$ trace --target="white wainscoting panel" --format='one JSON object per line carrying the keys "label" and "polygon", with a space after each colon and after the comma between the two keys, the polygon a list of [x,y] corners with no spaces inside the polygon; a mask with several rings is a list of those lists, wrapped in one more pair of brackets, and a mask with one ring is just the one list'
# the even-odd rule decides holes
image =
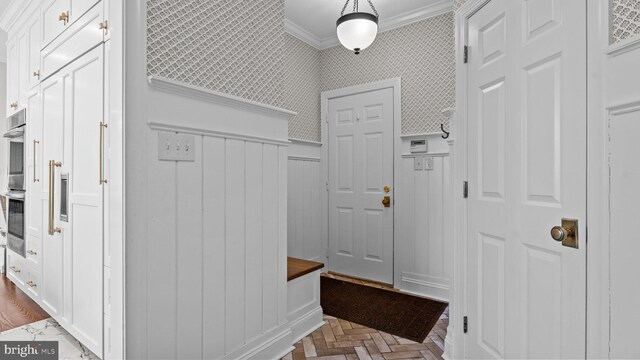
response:
{"label": "white wainscoting panel", "polygon": [[[287,316],[287,192],[288,142],[287,137],[289,112],[216,94],[209,94],[206,90],[181,87],[178,83],[165,84],[160,80],[140,90],[145,95],[146,113],[144,127],[134,122],[128,136],[127,174],[128,178],[127,209],[128,244],[127,261],[127,357],[153,359],[217,359],[280,358],[292,349],[291,331]],[[175,132],[194,136],[195,161],[158,161],[158,136],[159,132]]]}
{"label": "white wainscoting panel", "polygon": [[[414,156],[405,152],[401,159],[401,179],[397,179],[395,197],[396,214],[395,223],[397,229],[395,241],[395,286],[402,290],[445,301],[449,301],[451,243],[445,240],[450,239],[449,220],[445,215],[450,213],[450,179],[449,158],[445,142],[437,136],[429,136],[430,153],[418,156],[431,159],[433,163],[432,170],[414,171]],[[407,144],[402,147],[408,149]]]}
{"label": "white wainscoting panel", "polygon": [[326,261],[326,243],[323,238],[322,219],[322,196],[326,196],[320,174],[320,144],[292,140],[292,145],[289,152],[288,169],[288,256],[322,262]]}

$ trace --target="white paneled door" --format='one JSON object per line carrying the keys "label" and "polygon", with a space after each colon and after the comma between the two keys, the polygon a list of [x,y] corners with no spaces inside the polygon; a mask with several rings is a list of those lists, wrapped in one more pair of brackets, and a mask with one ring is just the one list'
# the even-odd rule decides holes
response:
{"label": "white paneled door", "polygon": [[[585,358],[586,252],[586,0],[491,0],[468,20],[468,170],[469,191],[468,208],[468,312],[467,357],[472,358]],[[550,237],[550,229],[561,224],[563,218],[577,219],[578,248],[568,247]],[[556,229],[556,235],[562,236],[562,229]]]}
{"label": "white paneled door", "polygon": [[[328,103],[328,132],[329,220],[329,269],[334,272],[390,284],[393,284],[393,128],[394,100],[393,87],[331,99]],[[386,196],[389,201],[388,207],[383,204]]]}

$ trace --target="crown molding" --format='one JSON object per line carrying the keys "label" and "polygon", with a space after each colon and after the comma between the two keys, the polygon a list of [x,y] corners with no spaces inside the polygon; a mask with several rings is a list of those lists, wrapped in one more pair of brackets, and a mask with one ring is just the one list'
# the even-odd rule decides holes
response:
{"label": "crown molding", "polygon": [[10,4],[0,16],[0,27],[3,31],[8,32],[19,19],[21,15],[31,4],[34,0],[13,0]]}
{"label": "crown molding", "polygon": [[[392,30],[418,22],[426,19],[444,14],[453,11],[453,5],[451,0],[440,0],[438,2],[388,18],[381,20],[379,24],[379,33],[381,33]],[[321,38],[316,36],[289,19],[285,19],[285,31],[291,35],[320,50],[331,48],[340,44],[336,34],[326,38]]]}
{"label": "crown molding", "polygon": [[308,44],[317,48],[319,48],[322,41],[320,38],[314,35],[298,25],[286,18],[284,22],[285,26],[285,31],[291,35]]}

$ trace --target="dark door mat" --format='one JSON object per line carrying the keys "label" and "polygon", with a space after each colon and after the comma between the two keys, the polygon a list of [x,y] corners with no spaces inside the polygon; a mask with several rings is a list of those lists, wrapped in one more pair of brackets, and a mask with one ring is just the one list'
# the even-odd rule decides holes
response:
{"label": "dark door mat", "polygon": [[446,303],[409,295],[401,293],[343,281],[325,277],[321,277],[321,305],[325,314],[395,335],[403,338],[422,343],[447,307]]}

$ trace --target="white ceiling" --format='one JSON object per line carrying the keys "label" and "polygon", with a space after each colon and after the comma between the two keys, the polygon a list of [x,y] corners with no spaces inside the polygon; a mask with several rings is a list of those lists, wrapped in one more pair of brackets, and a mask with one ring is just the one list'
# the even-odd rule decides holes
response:
{"label": "white ceiling", "polygon": [[[338,44],[336,34],[336,22],[345,3],[345,0],[285,0],[286,31],[318,48],[326,48]],[[452,0],[371,0],[379,13],[379,21],[380,31],[386,31],[398,27],[452,10]],[[359,0],[359,8],[361,12],[373,12],[366,0]],[[353,0],[351,0],[344,13],[353,12]]]}

